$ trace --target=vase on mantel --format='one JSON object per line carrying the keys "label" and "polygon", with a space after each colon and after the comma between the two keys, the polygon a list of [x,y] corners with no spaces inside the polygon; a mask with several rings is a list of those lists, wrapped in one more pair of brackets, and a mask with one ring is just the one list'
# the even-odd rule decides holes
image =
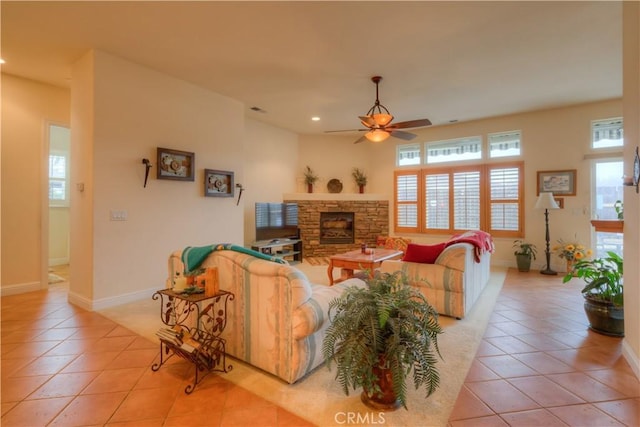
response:
{"label": "vase on mantel", "polygon": [[313,185],[312,183],[308,183],[307,186],[307,192],[309,193],[313,193]]}
{"label": "vase on mantel", "polygon": [[359,193],[362,194],[364,193],[364,188],[365,186],[361,184],[359,186]]}

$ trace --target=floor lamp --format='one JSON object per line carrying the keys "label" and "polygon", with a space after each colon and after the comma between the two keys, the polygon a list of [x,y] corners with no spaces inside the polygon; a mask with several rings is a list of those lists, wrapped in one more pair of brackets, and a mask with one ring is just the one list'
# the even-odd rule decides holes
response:
{"label": "floor lamp", "polygon": [[540,271],[541,274],[550,275],[556,275],[557,273],[550,268],[550,243],[549,224],[548,217],[549,213],[549,209],[559,209],[558,205],[555,201],[553,197],[553,193],[549,192],[541,192],[539,196],[535,205],[535,209],[544,209],[545,221],[546,233],[545,237],[546,241],[546,248],[545,252],[546,256],[546,265],[545,269]]}

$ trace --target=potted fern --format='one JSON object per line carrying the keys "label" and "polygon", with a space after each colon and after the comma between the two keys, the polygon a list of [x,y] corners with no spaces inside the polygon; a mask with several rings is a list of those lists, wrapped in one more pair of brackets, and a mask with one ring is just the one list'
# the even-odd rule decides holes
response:
{"label": "potted fern", "polygon": [[438,321],[438,314],[421,293],[409,285],[405,275],[399,271],[393,274],[376,272],[373,278],[367,280],[367,287],[361,288],[353,286],[345,290],[341,296],[330,302],[329,309],[330,324],[323,341],[322,351],[329,369],[334,362],[337,368],[336,376],[347,396],[350,389],[363,388],[361,399],[367,406],[380,410],[395,410],[401,405],[406,409],[406,382],[411,372],[416,389],[424,387],[428,397],[438,388],[440,379],[436,366],[436,354],[442,359],[438,348],[437,335],[443,332]]}

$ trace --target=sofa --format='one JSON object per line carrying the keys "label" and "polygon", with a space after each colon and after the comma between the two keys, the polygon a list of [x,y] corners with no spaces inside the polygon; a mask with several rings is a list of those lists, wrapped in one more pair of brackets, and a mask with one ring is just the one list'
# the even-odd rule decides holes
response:
{"label": "sofa", "polygon": [[[401,271],[407,276],[409,283],[421,292],[440,314],[461,319],[467,314],[479,297],[489,280],[491,256],[493,249],[493,243],[490,235],[482,232],[468,232],[436,245],[421,245],[410,243],[402,260],[391,260],[383,261],[380,268],[382,272],[390,273]],[[413,254],[415,248],[423,253],[424,260],[417,259]]]}
{"label": "sofa", "polygon": [[235,298],[228,303],[226,327],[221,336],[226,340],[226,350],[228,354],[253,366],[276,376],[288,383],[294,383],[322,363],[322,344],[328,323],[328,307],[331,300],[337,297],[349,286],[366,286],[365,282],[354,277],[332,287],[310,283],[305,274],[286,262],[251,250],[233,245],[225,244],[203,248],[195,262],[185,256],[192,248],[173,252],[169,258],[169,283],[176,273],[184,274],[195,268],[217,267],[220,289],[232,292]]}

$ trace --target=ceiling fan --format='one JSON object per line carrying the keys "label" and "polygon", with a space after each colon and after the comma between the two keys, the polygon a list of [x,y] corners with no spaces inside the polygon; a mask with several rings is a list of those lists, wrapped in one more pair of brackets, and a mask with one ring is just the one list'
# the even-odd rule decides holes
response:
{"label": "ceiling fan", "polygon": [[[380,142],[385,140],[390,136],[396,137],[405,140],[412,140],[416,135],[412,133],[400,130],[399,129],[422,127],[428,126],[432,124],[429,119],[422,119],[400,122],[392,124],[394,118],[385,106],[380,103],[378,93],[378,86],[383,77],[374,75],[371,79],[376,86],[376,97],[374,105],[368,111],[365,116],[359,116],[361,123],[366,129],[356,129],[359,131],[366,131],[368,132],[353,143],[360,143],[366,139],[375,142]],[[327,131],[330,132],[343,132],[341,131]]]}

